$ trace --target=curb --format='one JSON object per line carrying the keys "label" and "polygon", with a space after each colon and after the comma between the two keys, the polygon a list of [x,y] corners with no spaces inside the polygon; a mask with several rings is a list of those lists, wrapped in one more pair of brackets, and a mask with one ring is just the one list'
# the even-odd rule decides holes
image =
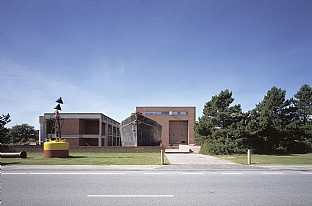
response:
{"label": "curb", "polygon": [[312,165],[253,165],[253,166],[266,169],[277,170],[285,170],[302,171],[312,171]]}
{"label": "curb", "polygon": [[101,171],[99,170],[108,171],[122,171],[120,170],[129,171],[152,170],[158,169],[159,168],[163,166],[159,165],[10,165],[8,166],[2,166],[1,169],[3,171],[25,170],[36,170],[65,171],[84,171],[88,170],[93,171]]}
{"label": "curb", "polygon": [[198,165],[194,164],[192,165],[184,164],[182,165],[173,164],[169,165],[13,165],[1,166],[1,170],[4,171],[32,170],[37,170],[60,171],[143,171],[160,170],[164,170],[172,171],[170,170],[183,171],[185,170],[190,171],[216,171],[220,170],[227,171],[233,171],[238,170],[242,171],[272,170],[279,171],[283,170],[296,171],[312,171],[312,165],[242,165],[236,164],[235,167],[231,167],[231,165],[218,164],[202,165]]}

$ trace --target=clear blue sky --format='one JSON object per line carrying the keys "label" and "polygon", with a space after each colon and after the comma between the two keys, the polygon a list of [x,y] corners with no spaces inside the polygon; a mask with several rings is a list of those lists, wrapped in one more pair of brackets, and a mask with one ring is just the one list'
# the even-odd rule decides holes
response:
{"label": "clear blue sky", "polygon": [[8,126],[25,123],[38,127],[38,116],[46,112],[52,112],[57,98],[62,95],[64,102],[61,112],[97,112],[105,114],[120,122],[134,112],[136,106],[197,106],[197,117],[201,115],[204,104],[224,89],[232,90],[235,104],[241,104],[244,111],[252,109],[261,101],[268,90],[274,86],[287,90],[287,98],[293,96],[303,84],[312,84],[312,0],[147,0],[25,0],[0,0],[0,115],[10,113],[12,122]]}

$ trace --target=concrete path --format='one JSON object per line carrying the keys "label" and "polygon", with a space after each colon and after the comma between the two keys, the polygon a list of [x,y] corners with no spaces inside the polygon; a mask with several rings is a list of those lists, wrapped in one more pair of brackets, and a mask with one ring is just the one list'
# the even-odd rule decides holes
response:
{"label": "concrete path", "polygon": [[167,152],[166,156],[169,161],[170,164],[179,164],[177,165],[186,164],[188,165],[193,164],[198,164],[202,165],[209,164],[209,165],[216,164],[220,165],[221,164],[236,164],[230,161],[206,155],[190,153],[191,154],[179,154],[175,153],[169,154]]}

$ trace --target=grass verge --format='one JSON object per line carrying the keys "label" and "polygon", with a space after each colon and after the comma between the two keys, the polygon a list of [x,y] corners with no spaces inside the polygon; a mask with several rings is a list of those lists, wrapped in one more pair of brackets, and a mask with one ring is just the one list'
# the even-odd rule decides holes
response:
{"label": "grass verge", "polygon": [[76,153],[72,152],[74,153],[70,153],[70,157],[66,158],[44,158],[42,153],[28,153],[26,159],[18,158],[1,158],[1,165],[8,165],[12,164],[19,165],[160,165],[160,153]]}
{"label": "grass verge", "polygon": [[[271,164],[292,165],[312,165],[312,153],[308,153],[310,154],[303,154],[283,155],[264,155],[252,154],[251,157],[252,164]],[[216,157],[232,161],[233,162],[243,164],[247,164],[247,154],[245,155],[239,154],[235,154],[233,155],[218,155],[214,156]]]}

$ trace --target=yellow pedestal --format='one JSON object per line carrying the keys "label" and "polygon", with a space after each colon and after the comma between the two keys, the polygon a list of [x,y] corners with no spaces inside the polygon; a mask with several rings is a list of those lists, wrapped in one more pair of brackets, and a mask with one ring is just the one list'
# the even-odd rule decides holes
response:
{"label": "yellow pedestal", "polygon": [[55,139],[57,140],[48,140],[48,141],[44,143],[44,157],[47,158],[51,158],[56,157],[61,158],[70,156],[69,155],[69,143],[65,140],[59,139]]}

